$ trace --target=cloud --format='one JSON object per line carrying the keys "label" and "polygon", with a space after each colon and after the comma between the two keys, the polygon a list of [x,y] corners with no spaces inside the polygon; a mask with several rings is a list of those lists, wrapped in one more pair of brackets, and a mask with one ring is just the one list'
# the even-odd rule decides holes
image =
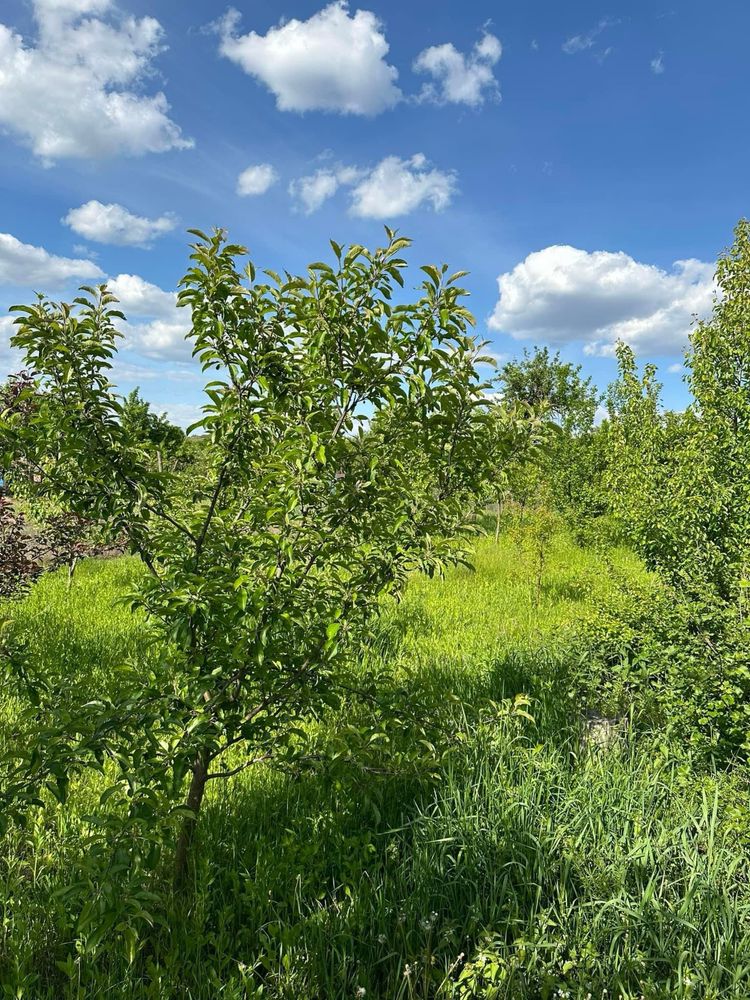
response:
{"label": "cloud", "polygon": [[289,186],[289,193],[299,204],[303,212],[308,215],[318,210],[324,202],[333,196],[341,186],[352,185],[367,172],[354,167],[338,165],[319,169],[313,174],[301,177],[291,182]]}
{"label": "cloud", "polygon": [[659,52],[656,57],[653,58],[650,63],[650,68],[655,75],[662,75],[665,71],[665,67],[663,59],[663,52]]}
{"label": "cloud", "polygon": [[171,422],[183,428],[186,428],[191,425],[198,422],[204,415],[201,405],[183,402],[166,401],[168,402],[157,402],[152,405],[152,410],[157,413],[165,413]]}
{"label": "cloud", "polygon": [[10,234],[0,232],[0,284],[14,287],[31,286],[43,291],[45,287],[57,287],[72,279],[80,280],[101,278],[105,275],[92,260],[62,257],[53,255],[43,248],[23,243]]}
{"label": "cloud", "polygon": [[173,360],[186,362],[190,359],[191,347],[184,339],[191,326],[189,311],[177,307],[177,292],[166,291],[135,274],[121,274],[109,281],[109,288],[119,301],[119,307],[128,320],[120,327],[126,338],[126,345],[145,357],[162,360]]}
{"label": "cloud", "polygon": [[527,339],[559,345],[576,342],[583,343],[586,355],[612,355],[617,340],[622,339],[637,349],[654,354],[676,354],[683,350],[695,315],[702,317],[710,314],[714,297],[714,266],[697,260],[676,261],[669,271],[637,261],[623,252],[589,252],[568,246],[550,246],[529,256],[515,267],[498,278],[499,298],[489,322],[491,328],[505,332],[518,339]]}
{"label": "cloud", "polygon": [[294,19],[281,22],[262,36],[253,31],[243,35],[235,34],[241,15],[232,9],[219,25],[221,53],[264,84],[275,96],[279,110],[302,112],[316,110],[373,116],[393,106],[402,98],[396,83],[398,71],[385,61],[389,47],[378,18],[370,11],[358,10],[350,16],[346,0],[336,0],[305,21]]}
{"label": "cloud", "polygon": [[247,167],[238,177],[237,186],[237,194],[241,196],[255,196],[265,194],[278,180],[278,173],[271,164],[265,163]]}
{"label": "cloud", "polygon": [[608,409],[605,405],[600,403],[596,408],[594,416],[594,425],[599,426],[606,420],[609,418],[609,413]]}
{"label": "cloud", "polygon": [[164,93],[145,94],[142,89],[153,71],[153,61],[164,48],[162,26],[152,17],[137,18],[118,13],[111,0],[31,0],[37,36],[31,43],[5,25],[0,23],[0,125],[48,163],[61,158],[103,158],[118,155],[137,155],[190,146],[191,142],[182,137],[180,128],[168,116],[169,106]]}
{"label": "cloud", "polygon": [[[569,55],[572,55],[587,51],[595,47],[601,34],[610,27],[614,26],[619,22],[604,17],[595,27],[585,34],[581,34],[569,37],[562,45],[562,51]],[[611,48],[606,51],[604,58],[611,52]]]}
{"label": "cloud", "polygon": [[289,186],[289,193],[299,204],[303,212],[308,215],[319,209],[323,203],[335,194],[340,186],[340,182],[336,172],[328,169],[321,169],[315,173],[292,181]]}
{"label": "cloud", "polygon": [[366,176],[353,189],[350,211],[352,215],[377,219],[385,219],[408,214],[425,204],[430,205],[435,212],[447,208],[456,190],[456,175],[452,172],[444,172],[430,167],[423,154],[417,154],[408,160],[392,156],[386,157]]}
{"label": "cloud", "polygon": [[461,103],[476,107],[480,105],[488,98],[500,99],[500,93],[493,69],[502,56],[502,47],[498,38],[486,32],[469,54],[464,56],[452,43],[429,47],[420,53],[413,65],[414,72],[430,75],[434,81],[425,85],[418,99],[440,104]]}
{"label": "cloud", "polygon": [[297,179],[290,184],[290,193],[299,203],[305,214],[311,214],[343,186],[350,188],[349,212],[352,216],[377,219],[390,219],[408,214],[425,205],[438,212],[448,207],[457,188],[456,174],[452,171],[444,172],[430,166],[425,156],[420,153],[406,159],[390,155],[371,168],[336,166],[323,168],[310,175]]}
{"label": "cloud", "polygon": [[144,381],[167,380],[171,382],[194,383],[203,382],[200,369],[196,364],[186,364],[179,365],[171,364],[167,367],[160,365],[155,365],[147,361],[141,363],[125,361],[119,356],[117,362],[117,376],[119,380],[126,380],[132,383],[139,384]]}
{"label": "cloud", "polygon": [[6,375],[14,371],[18,371],[22,366],[22,359],[17,351],[10,346],[10,339],[14,331],[14,317],[10,315],[0,316],[0,381],[4,381]]}
{"label": "cloud", "polygon": [[104,204],[96,200],[92,200],[74,209],[71,209],[61,221],[85,239],[106,244],[147,247],[153,239],[174,229],[177,223],[173,216],[167,215],[154,219],[138,216],[116,203]]}

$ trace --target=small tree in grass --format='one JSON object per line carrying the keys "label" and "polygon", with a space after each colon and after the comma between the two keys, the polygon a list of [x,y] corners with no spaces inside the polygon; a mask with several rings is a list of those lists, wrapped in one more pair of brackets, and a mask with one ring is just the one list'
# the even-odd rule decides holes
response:
{"label": "small tree in grass", "polygon": [[[179,301],[192,312],[192,347],[205,372],[211,372],[200,430],[212,443],[188,489],[177,474],[153,464],[109,379],[120,315],[107,287],[89,288],[71,305],[40,301],[21,308],[15,340],[42,391],[30,420],[8,414],[0,427],[6,461],[21,461],[38,472],[40,490],[74,513],[105,525],[113,537],[123,533],[148,570],[132,603],[145,611],[161,651],[161,664],[140,675],[134,691],[121,701],[99,701],[65,714],[62,728],[47,724],[44,744],[30,748],[6,786],[6,799],[19,811],[38,796],[28,788],[30,776],[63,798],[71,771],[112,759],[118,776],[108,795],[123,793],[123,807],[148,851],[167,814],[179,817],[175,864],[177,883],[185,880],[195,828],[208,782],[236,774],[259,760],[274,760],[297,753],[304,736],[299,724],[337,700],[340,666],[362,647],[383,595],[399,593],[413,569],[433,573],[464,556],[462,539],[484,480],[489,446],[487,402],[476,368],[478,348],[468,331],[473,318],[461,304],[463,292],[444,268],[425,267],[420,297],[412,304],[393,305],[394,288],[403,284],[405,240],[388,231],[388,245],[375,251],[333,244],[334,264],[314,263],[303,277],[257,276],[252,265],[238,263],[245,250],[226,243],[222,233],[197,235]],[[183,807],[172,809],[187,782]]]}
{"label": "small tree in grass", "polygon": [[495,503],[495,544],[499,543],[502,524],[503,506],[507,498],[518,499],[518,481],[524,475],[532,475],[550,437],[550,427],[543,408],[535,409],[528,405],[514,401],[510,405],[496,401],[491,408],[489,426],[489,481],[487,487],[487,500]]}
{"label": "small tree in grass", "polygon": [[597,433],[594,426],[595,414],[600,397],[590,379],[582,376],[581,367],[562,360],[558,352],[552,355],[548,348],[534,348],[533,352],[524,351],[523,357],[503,364],[497,379],[501,397],[506,405],[523,405],[547,421],[546,446],[538,451],[533,462],[519,463],[511,473],[511,489],[522,505],[537,503],[541,496],[580,529],[585,522],[603,512],[599,486],[601,477]]}

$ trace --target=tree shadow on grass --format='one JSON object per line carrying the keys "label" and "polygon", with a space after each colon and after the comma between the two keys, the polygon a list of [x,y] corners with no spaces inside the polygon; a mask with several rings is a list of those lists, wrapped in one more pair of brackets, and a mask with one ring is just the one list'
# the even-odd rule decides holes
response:
{"label": "tree shadow on grass", "polygon": [[[508,655],[467,678],[465,664],[446,659],[406,676],[381,693],[397,717],[400,709],[431,725],[432,746],[405,768],[402,756],[410,739],[410,726],[395,730],[377,752],[354,753],[343,768],[323,758],[296,774],[280,774],[264,769],[215,791],[203,813],[197,868],[198,902],[187,923],[170,929],[169,950],[181,952],[183,974],[208,964],[236,977],[238,961],[256,969],[251,978],[273,996],[350,997],[366,978],[372,996],[396,996],[394,983],[403,984],[405,963],[428,960],[423,955],[439,916],[441,965],[473,940],[500,905],[494,865],[504,870],[501,895],[514,891],[513,858],[530,849],[527,829],[509,839],[473,830],[481,800],[465,799],[460,812],[475,815],[469,824],[478,854],[467,866],[460,835],[439,846],[428,833],[444,798],[470,789],[477,779],[477,747],[485,746],[487,764],[503,745],[530,751],[537,742],[553,740],[563,756],[574,743],[569,703],[560,695],[565,663],[540,654]],[[534,722],[507,713],[502,703],[518,694],[530,694]],[[369,707],[350,704],[338,722],[364,721]],[[284,965],[286,954],[294,954],[299,980]]]}

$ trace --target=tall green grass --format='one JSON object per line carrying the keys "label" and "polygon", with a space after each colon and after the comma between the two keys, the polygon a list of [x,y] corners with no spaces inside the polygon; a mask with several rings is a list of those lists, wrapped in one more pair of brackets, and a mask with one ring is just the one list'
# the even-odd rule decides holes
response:
{"label": "tall green grass", "polygon": [[[131,964],[116,933],[92,956],[76,944],[75,912],[62,890],[71,885],[87,849],[88,812],[97,809],[98,776],[82,781],[66,806],[46,809],[6,840],[0,871],[0,978],[5,996],[37,998],[215,998],[425,998],[725,998],[750,996],[750,848],[745,771],[711,772],[694,767],[688,752],[659,733],[632,729],[601,749],[583,740],[584,707],[570,695],[582,647],[579,628],[622,578],[645,593],[655,584],[625,551],[585,552],[561,536],[553,544],[540,593],[536,592],[526,554],[507,537],[479,542],[473,571],[455,570],[443,581],[414,580],[401,604],[386,610],[365,674],[387,670],[389,695],[407,712],[444,719],[439,773],[394,773],[381,769],[315,767],[287,775],[263,767],[214,788],[202,818],[196,865],[198,891],[188,907],[169,900],[166,880],[152,886],[165,900]],[[115,603],[137,572],[137,564],[125,560],[85,564],[69,596],[63,579],[46,578],[14,612],[36,660],[51,672],[65,670],[93,689],[117,684],[123,662],[143,655],[144,623]],[[534,722],[504,710],[502,700],[528,693]],[[6,740],[13,731],[14,704],[5,702]],[[351,721],[349,705],[322,739]]]}

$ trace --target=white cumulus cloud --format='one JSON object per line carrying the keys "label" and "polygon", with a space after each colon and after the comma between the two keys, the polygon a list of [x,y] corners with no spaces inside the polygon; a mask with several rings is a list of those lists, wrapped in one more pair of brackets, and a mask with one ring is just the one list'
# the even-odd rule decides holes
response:
{"label": "white cumulus cloud", "polygon": [[415,72],[431,75],[433,82],[426,84],[418,99],[441,103],[463,103],[475,107],[481,105],[486,98],[500,98],[499,87],[494,75],[494,67],[501,58],[502,48],[499,38],[486,32],[468,55],[463,54],[451,43],[430,47],[421,52],[413,64]]}
{"label": "white cumulus cloud", "polygon": [[152,410],[160,414],[165,412],[168,419],[173,423],[183,428],[185,428],[197,422],[204,416],[201,405],[183,402],[176,402],[172,399],[165,402],[157,402],[152,405]]}
{"label": "white cumulus cloud", "polygon": [[189,310],[177,307],[177,292],[167,291],[137,275],[131,274],[120,274],[108,282],[109,288],[119,301],[119,309],[126,315],[127,323],[121,325],[127,345],[146,357],[159,360],[171,360],[187,362],[190,357],[191,349],[184,339],[191,326]]}
{"label": "white cumulus cloud", "polygon": [[37,31],[34,40],[25,39],[8,26],[0,22],[0,127],[17,137],[47,163],[62,158],[102,158],[117,155],[139,155],[192,145],[182,137],[179,126],[170,119],[168,102],[163,92],[144,93],[144,85],[153,71],[153,61],[164,47],[162,26],[152,17],[135,18],[119,12],[111,0],[30,0]]}
{"label": "white cumulus cloud", "polygon": [[276,170],[271,164],[264,163],[250,166],[240,173],[237,183],[237,194],[241,196],[257,196],[266,193],[278,180],[278,174]]}
{"label": "white cumulus cloud", "polygon": [[96,279],[105,276],[97,264],[90,260],[57,256],[49,253],[45,248],[23,243],[11,234],[0,232],[0,284],[15,287],[30,286],[44,292],[49,287],[56,288],[68,281]]}
{"label": "white cumulus cloud", "polygon": [[350,189],[349,211],[352,216],[379,219],[390,219],[408,214],[425,205],[438,212],[448,207],[457,188],[456,174],[451,171],[442,171],[431,166],[424,155],[420,153],[408,158],[388,156],[373,167],[335,166],[321,168],[313,174],[297,179],[290,184],[290,192],[307,215],[314,212],[343,186]]}
{"label": "white cumulus cloud", "polygon": [[339,165],[321,168],[314,173],[294,180],[289,184],[289,193],[296,201],[304,213],[308,215],[319,209],[324,202],[330,198],[343,186],[350,186],[363,176],[367,172],[355,167]]}
{"label": "white cumulus cloud", "polygon": [[289,193],[299,204],[303,212],[308,215],[320,208],[322,204],[336,193],[340,185],[338,174],[335,170],[327,169],[321,169],[312,174],[299,178],[291,182],[289,186]]}
{"label": "white cumulus cloud", "polygon": [[448,207],[456,190],[456,175],[452,172],[444,172],[430,166],[423,154],[417,154],[409,159],[401,159],[395,156],[386,157],[353,188],[350,211],[352,215],[378,219],[386,219],[408,214],[425,204],[431,206],[433,210],[440,211]]}
{"label": "white cumulus cloud", "polygon": [[396,84],[397,70],[385,61],[389,47],[380,21],[374,13],[362,9],[350,14],[346,0],[336,0],[305,21],[294,19],[283,21],[263,35],[252,31],[247,34],[237,34],[240,16],[237,11],[231,11],[220,24],[220,52],[263,83],[275,96],[279,110],[302,112],[316,110],[365,115],[375,115],[395,105],[402,97]]}
{"label": "white cumulus cloud", "polygon": [[121,205],[114,203],[104,204],[96,200],[91,200],[80,206],[69,211],[62,221],[83,238],[96,242],[124,246],[135,246],[146,247],[157,237],[173,230],[177,221],[169,214],[153,219],[135,215]]}
{"label": "white cumulus cloud", "polygon": [[683,350],[695,316],[704,317],[710,313],[714,299],[714,266],[697,260],[676,261],[670,270],[639,262],[623,252],[585,251],[569,246],[551,246],[534,253],[498,278],[499,298],[489,322],[491,328],[507,333],[518,339],[527,339],[559,345],[574,342],[582,343],[586,354],[610,355],[618,339],[650,354],[676,354]]}
{"label": "white cumulus cloud", "polygon": [[10,346],[10,340],[14,330],[14,318],[11,314],[4,316],[0,316],[0,381],[4,380],[5,376],[15,370],[19,370],[22,365],[22,360],[17,351]]}

